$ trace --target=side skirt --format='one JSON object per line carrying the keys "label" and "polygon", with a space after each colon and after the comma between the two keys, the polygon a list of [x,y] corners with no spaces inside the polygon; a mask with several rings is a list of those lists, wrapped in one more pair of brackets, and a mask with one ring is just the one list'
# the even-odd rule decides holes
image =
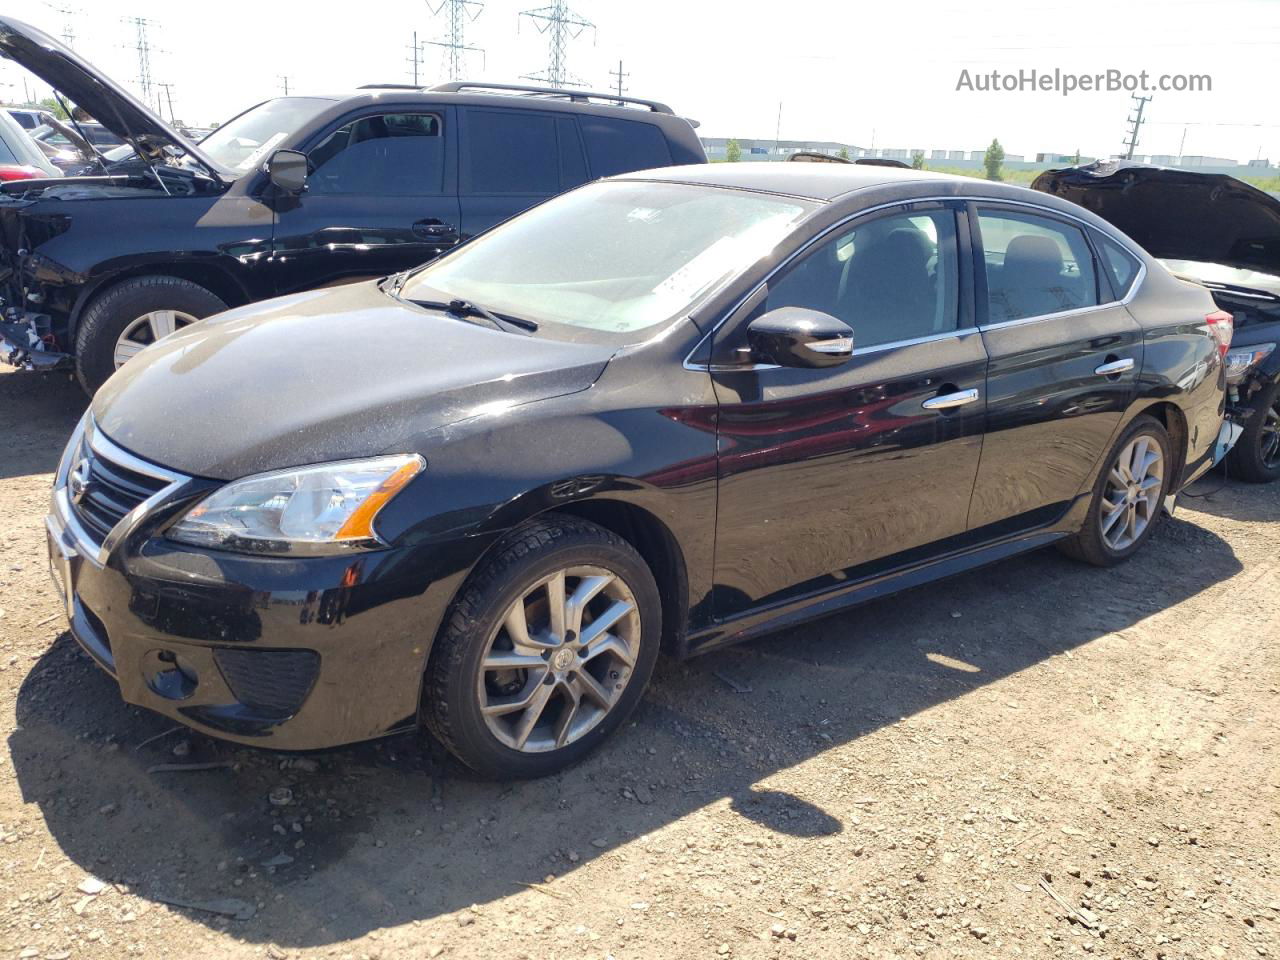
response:
{"label": "side skirt", "polygon": [[693,656],[812,620],[843,612],[860,604],[911,588],[961,574],[1019,554],[1042,548],[1071,535],[1070,528],[1017,536],[991,544],[948,555],[913,566],[837,587],[828,591],[766,609],[752,611],[692,633],[688,641],[688,656]]}

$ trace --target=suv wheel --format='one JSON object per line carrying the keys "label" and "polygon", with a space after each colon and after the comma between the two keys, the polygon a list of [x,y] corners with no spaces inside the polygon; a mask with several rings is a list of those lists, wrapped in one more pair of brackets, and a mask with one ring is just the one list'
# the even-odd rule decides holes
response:
{"label": "suv wheel", "polygon": [[1066,554],[1098,566],[1111,566],[1126,560],[1136,552],[1150,535],[1161,515],[1163,501],[1172,481],[1169,437],[1162,423],[1148,415],[1139,415],[1126,429],[1108,454],[1102,471],[1095,484],[1092,502],[1083,527],[1076,535],[1060,544]]}
{"label": "suv wheel", "polygon": [[1270,482],[1280,478],[1280,380],[1269,384],[1257,392],[1250,404],[1252,411],[1236,444],[1228,456],[1230,472],[1247,481],[1258,483]]}
{"label": "suv wheel", "polygon": [[78,378],[85,391],[92,394],[121,366],[148,345],[197,320],[227,309],[227,305],[210,291],[190,281],[170,276],[149,276],[127,280],[107,290],[92,301],[83,313],[76,333],[76,369]]}
{"label": "suv wheel", "polygon": [[657,657],[661,627],[661,604],[651,571],[630,544],[595,524],[569,517],[554,517],[520,528],[472,577],[459,596],[433,650],[425,677],[422,714],[427,726],[452,753],[477,772],[492,778],[528,778],[549,775],[582,758],[623,723],[643,694]]}

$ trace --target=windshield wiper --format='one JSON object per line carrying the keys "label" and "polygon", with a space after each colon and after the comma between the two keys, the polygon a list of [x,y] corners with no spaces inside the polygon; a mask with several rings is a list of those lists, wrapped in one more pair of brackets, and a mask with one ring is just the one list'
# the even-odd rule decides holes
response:
{"label": "windshield wiper", "polygon": [[497,329],[507,331],[512,327],[531,332],[538,330],[539,326],[535,321],[524,318],[497,314],[473,302],[461,299],[455,299],[445,302],[408,299],[406,302],[428,309],[441,310],[457,317],[479,317],[488,321]]}

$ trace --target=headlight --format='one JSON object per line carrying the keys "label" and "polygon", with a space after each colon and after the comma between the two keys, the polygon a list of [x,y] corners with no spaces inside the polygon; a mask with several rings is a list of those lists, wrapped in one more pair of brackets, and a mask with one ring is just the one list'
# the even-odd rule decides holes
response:
{"label": "headlight", "polygon": [[375,546],[380,542],[372,526],[378,513],[426,464],[419,455],[399,455],[341,462],[271,472],[232,482],[203,499],[166,532],[171,540],[202,547],[271,554],[330,553]]}
{"label": "headlight", "polygon": [[1226,380],[1228,384],[1236,384],[1242,381],[1248,372],[1273,352],[1276,346],[1275,342],[1231,349],[1227,352],[1225,360],[1226,372]]}

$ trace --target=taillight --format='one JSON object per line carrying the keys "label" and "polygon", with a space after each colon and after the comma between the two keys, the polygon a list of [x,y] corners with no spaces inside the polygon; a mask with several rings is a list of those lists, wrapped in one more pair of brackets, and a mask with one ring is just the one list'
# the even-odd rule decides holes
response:
{"label": "taillight", "polygon": [[0,181],[9,181],[39,178],[49,176],[46,172],[34,166],[18,165],[0,165]]}
{"label": "taillight", "polygon": [[1210,333],[1218,345],[1220,358],[1224,358],[1230,346],[1233,334],[1234,319],[1231,313],[1219,309],[1207,315],[1205,319]]}

